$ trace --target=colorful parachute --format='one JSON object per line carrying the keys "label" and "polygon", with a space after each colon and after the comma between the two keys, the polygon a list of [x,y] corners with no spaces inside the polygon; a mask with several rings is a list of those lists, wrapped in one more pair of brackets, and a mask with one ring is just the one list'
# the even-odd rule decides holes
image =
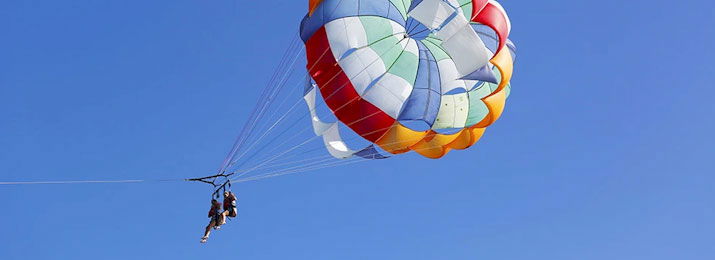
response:
{"label": "colorful parachute", "polygon": [[311,112],[315,134],[322,136],[330,154],[339,158],[361,157],[377,159],[382,158],[372,145],[357,152],[352,150],[341,140],[337,123],[325,123],[314,113],[317,87],[325,104],[340,122],[368,141],[393,154],[414,151],[428,158],[440,158],[453,149],[465,149],[475,144],[482,136],[486,128],[496,121],[502,113],[509,93],[515,47],[508,38],[511,27],[508,16],[500,4],[493,0],[309,0],[309,12],[302,22],[300,31],[306,50],[308,72],[314,83],[306,89],[305,100]]}
{"label": "colorful parachute", "polygon": [[[428,158],[440,158],[453,149],[465,149],[475,144],[502,113],[509,94],[515,48],[508,38],[511,27],[507,14],[499,3],[493,0],[309,0],[309,12],[300,24],[300,39],[293,38],[237,139],[216,175],[197,179],[214,184],[214,178],[224,178],[234,182],[248,181],[391,157],[387,153],[398,154],[414,151]],[[305,82],[302,99],[293,100]],[[305,65],[308,75],[294,75],[295,70],[302,71]],[[305,103],[309,110],[295,110],[300,103]],[[296,88],[286,87],[288,82],[296,82]],[[306,58],[304,65],[301,58],[304,50]],[[306,124],[305,118],[311,118],[311,124]]]}

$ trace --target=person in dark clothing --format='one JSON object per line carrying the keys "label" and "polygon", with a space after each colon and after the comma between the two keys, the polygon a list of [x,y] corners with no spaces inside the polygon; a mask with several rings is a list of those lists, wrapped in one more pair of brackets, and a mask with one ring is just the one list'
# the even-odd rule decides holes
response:
{"label": "person in dark clothing", "polygon": [[206,243],[209,237],[212,228],[215,229],[219,229],[221,225],[225,222],[223,213],[221,213],[221,205],[216,199],[212,199],[211,203],[211,207],[208,213],[210,220],[209,224],[206,226],[204,235],[201,240],[201,243]]}

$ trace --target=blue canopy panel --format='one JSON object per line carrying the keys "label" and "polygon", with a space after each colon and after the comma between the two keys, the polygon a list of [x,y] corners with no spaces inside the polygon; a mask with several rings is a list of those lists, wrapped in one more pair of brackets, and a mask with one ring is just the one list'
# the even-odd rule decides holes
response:
{"label": "blue canopy panel", "polygon": [[420,41],[428,37],[432,32],[431,30],[421,23],[415,19],[411,17],[408,17],[406,24],[405,29],[410,38]]}
{"label": "blue canopy panel", "polygon": [[408,8],[408,12],[412,11],[417,6],[424,0],[413,0],[411,3],[410,7]]}
{"label": "blue canopy panel", "polygon": [[383,155],[378,151],[377,151],[373,144],[369,146],[353,154],[356,156],[363,157],[361,158],[368,159],[374,159],[372,160],[381,159],[386,159],[391,157]]}
{"label": "blue canopy panel", "polygon": [[303,96],[304,96],[310,92],[314,87],[315,89],[314,83],[311,77],[310,76],[306,76],[306,79],[304,87]]}
{"label": "blue canopy panel", "polygon": [[305,42],[311,38],[313,34],[326,24],[334,20],[347,17],[364,16],[377,16],[386,18],[394,21],[400,25],[405,26],[406,22],[402,15],[391,1],[359,0],[324,0],[310,17],[307,14],[301,23],[300,31],[301,39]]}
{"label": "blue canopy panel", "polygon": [[[493,53],[495,52],[497,48],[499,43],[498,36],[494,30],[488,26],[478,23],[471,23],[472,28],[477,32],[477,34],[484,43],[487,48]],[[515,49],[515,45],[511,41],[507,39],[506,46],[511,53],[513,60],[516,56]]]}
{"label": "blue canopy panel", "polygon": [[[478,23],[471,23],[472,27],[488,49],[493,53],[496,51],[499,43],[498,36],[494,30],[488,26]],[[487,64],[486,66],[463,77],[462,79],[469,80],[475,80],[497,84],[498,84],[498,80],[496,76],[493,72],[495,67],[491,64]],[[515,56],[515,46],[511,41],[507,40],[506,46],[512,54],[512,58],[516,57]],[[478,86],[482,83],[480,82],[474,86]]]}
{"label": "blue canopy panel", "polygon": [[436,119],[439,110],[441,99],[440,88],[440,76],[436,60],[433,55],[425,45],[421,42],[417,41],[420,56],[416,80],[414,86],[414,88],[397,119],[401,121],[414,121],[419,120],[424,121],[427,125],[432,126]]}
{"label": "blue canopy panel", "polygon": [[510,52],[512,57],[512,61],[515,61],[516,57],[516,47],[514,43],[509,39],[507,39],[506,45]]}
{"label": "blue canopy panel", "polygon": [[475,80],[488,82],[496,84],[498,84],[498,80],[494,74],[492,68],[494,67],[490,64],[488,64],[483,67],[461,78],[461,79],[468,80]]}

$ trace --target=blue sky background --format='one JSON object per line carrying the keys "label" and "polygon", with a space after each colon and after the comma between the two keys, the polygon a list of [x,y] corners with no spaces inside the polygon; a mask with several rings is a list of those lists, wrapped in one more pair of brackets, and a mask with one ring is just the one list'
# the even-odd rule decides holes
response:
{"label": "blue sky background", "polygon": [[[391,160],[325,170],[237,185],[241,215],[203,245],[198,243],[204,225],[209,189],[201,184],[183,183],[17,186],[0,186],[0,259],[191,259],[223,257],[249,259],[713,259],[715,252],[714,130],[715,24],[713,1],[697,0],[685,2],[661,1],[504,1],[513,23],[512,39],[519,49],[512,92],[506,113],[474,149],[452,153],[440,161],[411,155]],[[179,178],[211,174],[219,165],[305,13],[306,1],[105,1],[87,0],[65,1],[0,1],[0,181]]]}

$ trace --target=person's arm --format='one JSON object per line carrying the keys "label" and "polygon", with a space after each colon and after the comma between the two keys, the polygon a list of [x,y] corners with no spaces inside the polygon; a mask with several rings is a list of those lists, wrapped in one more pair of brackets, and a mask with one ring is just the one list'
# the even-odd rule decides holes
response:
{"label": "person's arm", "polygon": [[216,208],[213,204],[211,207],[211,208],[208,213],[208,217],[213,217],[211,216],[215,215]]}

